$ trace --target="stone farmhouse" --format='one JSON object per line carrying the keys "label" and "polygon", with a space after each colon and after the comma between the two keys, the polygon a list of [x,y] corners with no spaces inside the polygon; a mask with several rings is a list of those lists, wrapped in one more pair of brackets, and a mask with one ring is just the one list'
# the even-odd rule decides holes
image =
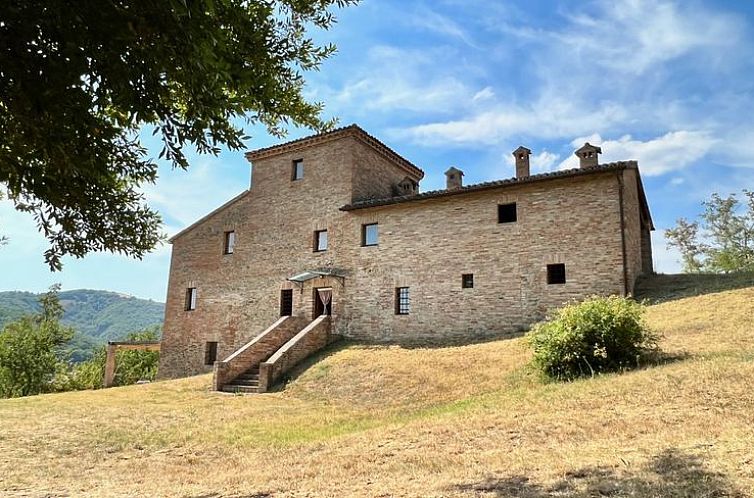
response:
{"label": "stone farmhouse", "polygon": [[581,162],[578,169],[530,175],[529,150],[521,146],[515,152],[515,178],[464,186],[462,171],[452,167],[447,172],[447,189],[420,193],[423,171],[356,125],[351,126],[247,153],[252,169],[251,188],[174,236],[159,373],[162,379],[214,371],[215,390],[265,392],[299,361],[340,336],[371,342],[429,344],[472,341],[517,334],[564,302],[596,294],[631,295],[637,277],[653,271],[650,236],[653,226],[636,161],[598,164],[601,148],[587,144],[575,152]]}

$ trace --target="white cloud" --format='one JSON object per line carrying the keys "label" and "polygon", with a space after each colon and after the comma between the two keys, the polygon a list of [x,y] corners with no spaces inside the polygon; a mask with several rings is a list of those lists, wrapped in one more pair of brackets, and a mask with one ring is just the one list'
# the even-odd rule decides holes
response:
{"label": "white cloud", "polygon": [[[223,165],[219,160],[210,158],[200,158],[187,170],[173,170],[166,166],[160,167],[160,177],[155,185],[148,185],[143,188],[148,204],[160,212],[166,220],[166,231],[170,237],[199,219],[248,188],[248,184],[240,184],[232,178],[222,174]],[[161,251],[169,251],[169,246],[157,249]]]}
{"label": "white cloud", "polygon": [[668,246],[667,241],[664,236],[664,230],[659,229],[652,233],[652,248],[654,268],[657,273],[673,274],[682,272],[682,258],[680,253],[676,248]]}
{"label": "white cloud", "polygon": [[403,15],[401,18],[407,21],[409,25],[425,29],[449,37],[458,39],[467,45],[474,48],[478,48],[468,33],[459,24],[448,17],[444,16],[425,6],[421,6],[411,15],[407,16]]}
{"label": "white cloud", "polygon": [[611,129],[613,125],[626,119],[626,110],[620,105],[613,102],[604,102],[598,106],[581,106],[578,102],[549,94],[530,104],[523,105],[509,104],[499,104],[466,118],[419,125],[392,132],[397,135],[408,136],[416,142],[428,145],[462,144],[467,145],[488,145],[498,143],[511,135],[532,136],[539,138],[558,138],[563,136],[583,134],[594,128],[597,123],[602,129]]}
{"label": "white cloud", "polygon": [[640,75],[668,61],[690,54],[698,57],[700,52],[708,49],[716,51],[734,46],[742,31],[742,23],[731,15],[710,11],[694,4],[649,0],[604,0],[596,3],[597,9],[593,14],[578,14],[570,16],[568,26],[552,33],[563,51],[573,54],[585,64],[595,64],[615,71]]}
{"label": "white cloud", "polygon": [[485,88],[478,92],[451,71],[437,71],[437,65],[444,55],[439,49],[426,51],[394,48],[390,46],[380,45],[370,49],[366,55],[365,59],[344,83],[338,88],[320,88],[329,108],[334,110],[345,109],[351,114],[380,112],[385,113],[400,110],[419,112],[447,113],[456,111],[472,104],[475,94],[485,98]]}
{"label": "white cloud", "polygon": [[472,100],[473,102],[477,102],[484,101],[492,99],[495,95],[493,90],[489,85],[473,95]]}
{"label": "white cloud", "polygon": [[[552,153],[546,150],[530,155],[530,168],[532,174],[547,172],[552,171],[554,166],[560,158],[559,154]],[[505,157],[505,161],[511,166],[515,166],[515,159],[512,154],[507,154]]]}
{"label": "white cloud", "polygon": [[[600,159],[601,163],[625,160],[638,160],[642,174],[646,176],[655,176],[682,169],[705,156],[717,141],[706,132],[681,130],[673,132],[645,141],[635,140],[630,135],[626,135],[616,140],[604,140],[597,134],[582,137],[572,140],[571,144],[574,148],[582,146],[586,142],[601,146],[603,154]],[[571,155],[559,164],[559,169],[568,169],[578,167],[578,157]]]}

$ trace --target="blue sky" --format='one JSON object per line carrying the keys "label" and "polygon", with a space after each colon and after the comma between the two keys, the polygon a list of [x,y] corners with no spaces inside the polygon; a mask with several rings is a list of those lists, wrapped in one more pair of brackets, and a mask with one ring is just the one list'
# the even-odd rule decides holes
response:
{"label": "blue sky", "polygon": [[[679,271],[678,255],[666,249],[662,234],[679,216],[693,217],[700,211],[700,202],[714,192],[727,193],[754,188],[754,62],[754,3],[737,1],[596,0],[591,2],[446,0],[432,1],[364,0],[361,5],[338,12],[339,23],[330,31],[315,35],[318,40],[337,43],[340,51],[317,72],[308,74],[307,96],[327,103],[326,116],[337,116],[342,124],[357,123],[426,171],[421,190],[442,188],[445,169],[454,164],[465,172],[466,184],[514,176],[511,151],[522,144],[532,149],[533,170],[538,173],[576,165],[573,151],[585,141],[603,146],[603,161],[638,159],[657,230],[653,235],[656,270],[663,272]],[[0,251],[0,290],[40,291],[59,281],[65,289],[86,288],[105,289],[165,301],[171,246],[162,246],[140,262],[112,254],[93,254],[81,260],[66,258],[64,271],[50,274],[42,259],[46,243],[29,216],[15,212],[6,200],[0,203],[0,231],[11,239]],[[144,189],[150,204],[163,214],[168,235],[176,232],[248,187],[249,168],[241,152],[224,152],[218,157],[192,155],[190,171],[173,171],[163,164],[157,184]],[[261,129],[253,128],[247,147],[253,149],[278,143]],[[159,154],[159,144],[144,134],[152,156]],[[308,133],[292,129],[290,139]]]}

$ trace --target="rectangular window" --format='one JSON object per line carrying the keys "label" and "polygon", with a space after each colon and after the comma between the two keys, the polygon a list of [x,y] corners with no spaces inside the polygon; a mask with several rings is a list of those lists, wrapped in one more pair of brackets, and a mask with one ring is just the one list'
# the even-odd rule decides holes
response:
{"label": "rectangular window", "polygon": [[292,316],[293,302],[293,289],[281,289],[280,310],[280,316]]}
{"label": "rectangular window", "polygon": [[510,203],[506,204],[502,204],[498,205],[498,223],[511,223],[517,221],[517,212],[516,203]]}
{"label": "rectangular window", "polygon": [[209,366],[214,364],[217,359],[217,350],[218,342],[207,342],[205,346],[205,365]]}
{"label": "rectangular window", "polygon": [[398,315],[408,315],[410,311],[410,296],[408,287],[400,287],[396,289],[396,294],[395,313]]}
{"label": "rectangular window", "polygon": [[565,265],[561,263],[557,264],[551,264],[547,265],[547,284],[566,284],[566,276]]}
{"label": "rectangular window", "polygon": [[234,253],[235,240],[235,231],[228,231],[224,233],[224,254],[228,255]]}
{"label": "rectangular window", "polygon": [[197,303],[197,289],[194,287],[190,288],[187,288],[186,292],[185,301],[185,310],[188,311],[195,310]]}
{"label": "rectangular window", "polygon": [[366,224],[362,225],[362,246],[374,246],[378,245],[378,223],[373,223],[371,224]]}
{"label": "rectangular window", "polygon": [[474,278],[473,274],[463,274],[462,277],[462,288],[466,289],[467,288],[473,288],[474,286]]}
{"label": "rectangular window", "polygon": [[292,162],[292,180],[294,181],[302,179],[304,174],[304,164],[303,159],[297,159]]}
{"label": "rectangular window", "polygon": [[314,231],[314,252],[326,251],[328,243],[328,235],[327,230]]}

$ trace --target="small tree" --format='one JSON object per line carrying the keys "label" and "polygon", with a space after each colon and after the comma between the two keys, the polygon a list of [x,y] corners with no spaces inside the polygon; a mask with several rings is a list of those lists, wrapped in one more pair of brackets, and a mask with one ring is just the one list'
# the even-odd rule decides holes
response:
{"label": "small tree", "polygon": [[664,232],[669,246],[677,248],[681,253],[684,271],[694,273],[702,272],[723,273],[738,271],[754,271],[754,192],[742,190],[746,201],[743,207],[734,193],[723,199],[715,192],[709,201],[703,201],[704,210],[699,221],[690,222],[683,218],[677,220],[677,226]]}
{"label": "small tree", "polygon": [[623,370],[637,366],[641,356],[656,349],[657,337],[644,325],[643,318],[644,309],[642,305],[628,298],[612,296],[608,297],[594,297],[580,303],[567,305],[555,311],[551,319],[535,326],[529,335],[529,341],[534,351],[534,364],[544,373],[550,377],[561,380],[569,380],[598,373]]}
{"label": "small tree", "polygon": [[25,396],[50,391],[63,354],[63,347],[73,336],[73,328],[62,326],[60,320],[64,311],[58,300],[59,285],[55,285],[40,298],[41,310],[35,315],[29,315],[6,325],[0,335],[0,397],[10,397]]}

